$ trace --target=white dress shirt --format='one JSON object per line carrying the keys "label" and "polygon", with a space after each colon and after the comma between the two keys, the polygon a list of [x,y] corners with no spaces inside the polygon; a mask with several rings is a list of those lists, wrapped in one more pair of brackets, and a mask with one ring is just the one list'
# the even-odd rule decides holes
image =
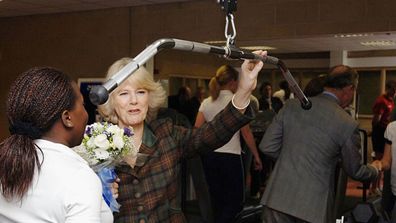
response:
{"label": "white dress shirt", "polygon": [[0,222],[3,223],[65,223],[109,223],[113,222],[112,212],[102,198],[102,188],[100,180],[96,174],[90,169],[86,161],[71,149],[64,145],[40,139],[34,141],[42,151],[43,155],[37,149],[42,164],[39,173],[36,169],[32,184],[22,200],[18,200],[6,201],[0,193]]}

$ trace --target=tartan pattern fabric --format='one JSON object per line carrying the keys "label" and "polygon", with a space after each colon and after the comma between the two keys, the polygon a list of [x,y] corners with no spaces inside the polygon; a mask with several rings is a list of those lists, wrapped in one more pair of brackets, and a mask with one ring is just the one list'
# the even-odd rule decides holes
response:
{"label": "tartan pattern fabric", "polygon": [[176,195],[179,193],[179,183],[180,165],[183,158],[190,157],[205,152],[214,150],[228,142],[234,133],[254,118],[253,110],[249,107],[246,112],[242,114],[230,104],[211,122],[205,123],[201,128],[195,129],[190,129],[173,125],[171,119],[165,119],[155,120],[145,126],[143,142],[140,148],[139,152],[149,155],[144,165],[133,169],[127,165],[123,165],[117,168],[117,173],[121,181],[119,184],[119,198],[116,200],[122,205],[119,213],[115,213],[115,222],[120,223],[135,223],[147,222],[151,223],[166,222],[178,223],[186,221],[180,207],[180,202]]}

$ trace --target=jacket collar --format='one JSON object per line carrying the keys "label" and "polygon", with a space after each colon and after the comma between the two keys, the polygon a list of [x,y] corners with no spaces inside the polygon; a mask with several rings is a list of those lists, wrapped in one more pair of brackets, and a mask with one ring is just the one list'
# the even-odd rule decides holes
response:
{"label": "jacket collar", "polygon": [[142,140],[142,143],[139,149],[139,151],[137,163],[140,163],[140,165],[136,165],[133,169],[128,165],[123,165],[118,168],[119,171],[138,177],[140,176],[142,168],[150,159],[156,156],[156,154],[155,145],[157,141],[157,137],[154,134],[149,125],[145,122],[144,124],[144,128]]}
{"label": "jacket collar", "polygon": [[153,147],[156,142],[157,142],[157,138],[151,129],[149,125],[145,122],[144,125],[144,129],[143,133],[142,144],[143,144],[149,147]]}
{"label": "jacket collar", "polygon": [[339,100],[336,95],[330,92],[326,91],[325,91],[320,95],[323,97],[335,102],[335,103],[339,104]]}
{"label": "jacket collar", "polygon": [[139,153],[144,154],[149,156],[147,156],[141,157],[143,166],[150,158],[151,157],[155,156],[155,151],[156,153],[155,147],[156,149],[155,145],[157,141],[157,137],[154,134],[149,125],[145,122],[144,126],[144,130],[142,139],[142,143],[139,149]]}

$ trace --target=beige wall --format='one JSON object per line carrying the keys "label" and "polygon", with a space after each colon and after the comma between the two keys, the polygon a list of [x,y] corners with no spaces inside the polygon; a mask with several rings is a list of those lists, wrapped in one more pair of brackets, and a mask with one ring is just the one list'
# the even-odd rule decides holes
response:
{"label": "beige wall", "polygon": [[[0,18],[0,74],[2,79],[0,83],[0,140],[8,134],[5,113],[5,99],[10,84],[18,74],[33,66],[54,66],[75,77],[99,77],[103,75],[110,64],[117,59],[124,56],[135,56],[149,44],[157,39],[168,37],[199,41],[224,39],[224,14],[213,0],[166,4],[71,13],[28,16],[9,18]],[[396,1],[388,0],[281,0],[274,1],[263,0],[238,0],[238,10],[235,14],[237,31],[237,41],[241,42],[262,39],[300,37],[311,35],[359,32],[390,31],[396,30],[396,17],[392,13],[392,9],[396,8]],[[170,74],[183,74],[205,76],[211,76],[217,67],[226,61],[215,56],[169,51],[159,53],[155,60],[156,76],[163,78]]]}
{"label": "beige wall", "polygon": [[130,54],[129,35],[129,9],[120,9],[51,15],[29,16],[0,19],[0,74],[2,79],[0,82],[0,126],[0,135],[2,139],[8,132],[7,124],[4,112],[5,108],[5,101],[10,84],[16,77],[20,73],[34,66],[50,66],[58,68],[64,71],[76,79],[79,77],[94,77],[103,76],[104,72],[111,62],[122,56]]}

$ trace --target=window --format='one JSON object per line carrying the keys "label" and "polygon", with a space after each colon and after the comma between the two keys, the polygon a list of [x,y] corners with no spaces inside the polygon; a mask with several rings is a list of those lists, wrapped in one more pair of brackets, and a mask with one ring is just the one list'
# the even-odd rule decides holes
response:
{"label": "window", "polygon": [[380,82],[381,71],[379,70],[358,70],[359,76],[358,87],[357,92],[359,96],[359,101],[358,108],[359,114],[367,115],[371,115],[372,113],[372,106],[374,103],[376,98],[380,94],[381,90],[381,80]]}

